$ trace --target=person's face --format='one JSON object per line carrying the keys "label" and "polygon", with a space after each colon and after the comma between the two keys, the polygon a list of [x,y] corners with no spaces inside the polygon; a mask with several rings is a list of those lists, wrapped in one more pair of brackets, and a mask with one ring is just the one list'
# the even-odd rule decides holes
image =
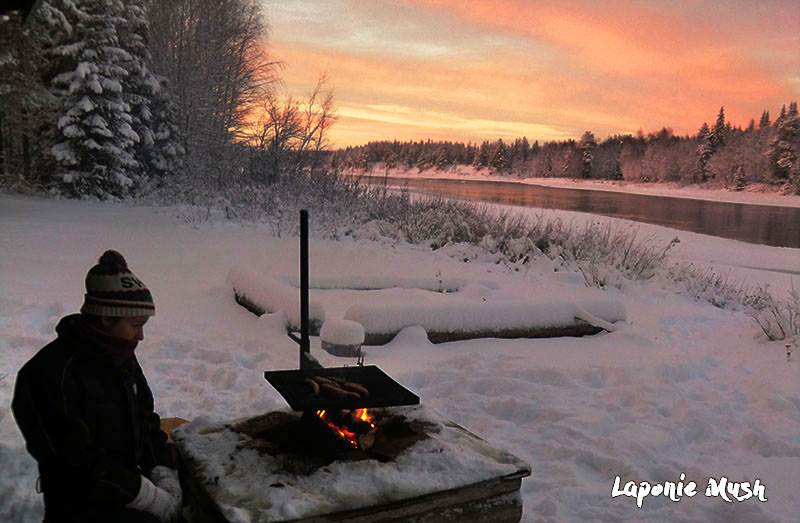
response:
{"label": "person's face", "polygon": [[129,341],[135,340],[140,341],[144,340],[143,328],[149,319],[146,315],[141,317],[124,317],[120,318],[114,323],[107,327],[106,333],[112,337]]}

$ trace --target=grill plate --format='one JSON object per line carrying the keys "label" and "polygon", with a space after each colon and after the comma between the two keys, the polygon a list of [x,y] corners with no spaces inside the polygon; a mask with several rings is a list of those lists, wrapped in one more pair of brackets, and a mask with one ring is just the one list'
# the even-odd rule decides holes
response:
{"label": "grill plate", "polygon": [[[282,396],[294,411],[306,411],[328,409],[337,410],[363,408],[390,407],[408,405],[418,405],[420,401],[419,397],[398,383],[376,366],[333,367],[304,370],[288,370],[266,371],[263,376]],[[313,375],[337,377],[360,384],[370,392],[369,397],[358,400],[351,400],[311,396],[302,379]]]}

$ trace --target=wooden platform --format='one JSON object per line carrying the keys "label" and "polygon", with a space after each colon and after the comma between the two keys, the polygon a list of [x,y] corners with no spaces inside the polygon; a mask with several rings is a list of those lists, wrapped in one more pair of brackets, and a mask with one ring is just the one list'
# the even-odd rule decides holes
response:
{"label": "wooden platform", "polygon": [[[383,500],[370,505],[338,509],[329,507],[321,511],[313,509],[299,517],[275,517],[276,510],[254,511],[252,498],[239,504],[233,494],[237,489],[224,487],[220,478],[206,479],[208,469],[216,470],[220,463],[231,463],[235,461],[234,456],[205,456],[191,449],[197,445],[188,444],[187,435],[178,430],[174,435],[183,461],[181,474],[185,484],[185,495],[193,510],[193,522],[198,523],[235,523],[241,521],[274,521],[284,523],[339,522],[344,521],[357,523],[431,521],[470,523],[517,522],[522,518],[522,501],[520,491],[522,479],[530,474],[530,465],[500,449],[494,448],[474,434],[452,422],[448,421],[443,424],[443,431],[433,437],[445,439],[469,451],[464,453],[465,459],[473,452],[487,462],[488,470],[502,470],[504,473],[478,479],[465,477],[458,486],[407,496],[388,490],[376,496]],[[392,463],[377,463],[383,483],[391,484]],[[286,489],[285,481],[263,485],[264,497],[268,499],[271,489]],[[461,455],[462,449],[440,458],[445,462]],[[265,466],[275,466],[274,458],[266,456]],[[426,452],[423,459],[431,459],[431,452]],[[265,501],[264,506],[274,509],[272,503]],[[220,434],[223,440],[228,435]]]}

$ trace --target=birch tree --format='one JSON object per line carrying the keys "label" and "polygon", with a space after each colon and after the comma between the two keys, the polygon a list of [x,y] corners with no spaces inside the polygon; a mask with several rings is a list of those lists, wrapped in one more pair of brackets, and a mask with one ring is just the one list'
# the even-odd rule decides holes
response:
{"label": "birch tree", "polygon": [[267,88],[276,81],[276,63],[269,61],[265,48],[268,27],[263,14],[261,3],[255,0],[147,0],[146,5],[150,21],[150,47],[153,70],[167,79],[170,89],[175,95],[176,110],[179,115],[178,130],[187,159],[192,162],[191,171],[203,170],[208,164],[223,169],[228,148],[240,135],[245,126],[248,114]]}

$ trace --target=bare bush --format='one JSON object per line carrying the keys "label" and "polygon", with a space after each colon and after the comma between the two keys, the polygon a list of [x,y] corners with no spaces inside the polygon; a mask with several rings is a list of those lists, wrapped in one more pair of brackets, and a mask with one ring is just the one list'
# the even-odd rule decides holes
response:
{"label": "bare bush", "polygon": [[794,287],[793,282],[786,300],[779,300],[770,294],[767,287],[758,287],[755,292],[748,294],[745,305],[747,314],[754,319],[767,337],[771,340],[783,340],[800,336],[800,293]]}
{"label": "bare bush", "polygon": [[743,311],[752,318],[770,340],[783,340],[794,337],[800,336],[800,293],[794,287],[793,281],[786,299],[776,298],[767,286],[748,286],[741,282],[733,281],[728,274],[721,273],[708,268],[699,268],[690,263],[678,263],[672,265],[668,271],[669,278],[695,299],[706,301],[718,308]]}
{"label": "bare bush", "polygon": [[678,242],[677,238],[665,244],[654,238],[639,239],[636,227],[591,223],[581,227],[557,218],[546,218],[542,216],[527,217],[519,213],[499,211],[484,205],[438,197],[411,197],[407,190],[395,194],[385,193],[378,199],[371,202],[370,218],[380,220],[387,234],[397,231],[403,239],[412,243],[424,242],[435,249],[449,244],[466,243],[478,246],[490,254],[499,255],[499,259],[511,265],[523,265],[543,253],[552,258],[560,258],[576,266],[584,275],[587,285],[603,287],[621,278],[635,280],[649,279],[662,267],[670,249]]}
{"label": "bare bush", "polygon": [[676,263],[669,267],[668,272],[669,278],[676,283],[694,299],[706,301],[719,308],[735,310],[742,310],[748,297],[754,290],[740,282],[732,281],[729,274],[718,272],[710,268],[700,268],[691,263]]}
{"label": "bare bush", "polygon": [[277,183],[279,176],[291,176],[309,170],[314,173],[321,165],[321,154],[328,145],[328,131],[337,119],[335,112],[333,91],[325,87],[327,79],[325,75],[321,75],[313,91],[302,101],[289,96],[281,101],[272,90],[267,91],[259,108],[253,112],[254,120],[242,131],[242,137],[249,145],[249,173],[254,179],[267,183]]}

